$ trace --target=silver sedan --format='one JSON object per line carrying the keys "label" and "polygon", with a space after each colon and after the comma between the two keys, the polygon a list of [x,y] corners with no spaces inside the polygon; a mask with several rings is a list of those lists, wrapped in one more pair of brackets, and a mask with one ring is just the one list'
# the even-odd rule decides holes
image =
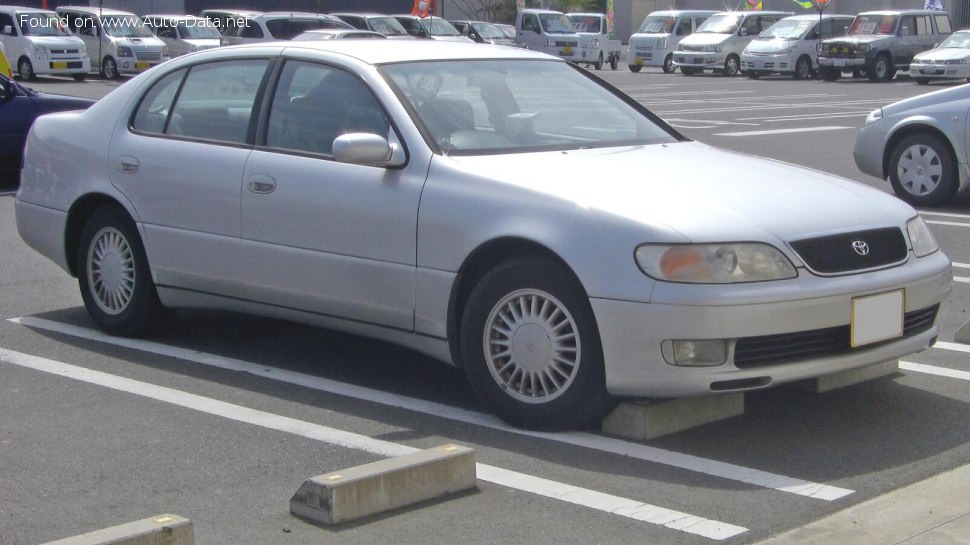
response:
{"label": "silver sedan", "polygon": [[937,312],[951,288],[951,265],[916,212],[902,201],[848,180],[778,162],[724,151],[685,138],[630,98],[568,62],[526,50],[416,41],[389,46],[376,40],[332,40],[218,49],[184,56],[133,79],[83,113],[46,115],[32,127],[16,207],[19,232],[28,244],[77,277],[85,305],[95,324],[114,335],[139,335],[152,330],[164,308],[201,307],[239,310],[345,330],[406,345],[463,368],[476,392],[503,418],[518,426],[548,429],[582,426],[604,415],[618,397],[672,397],[752,390],[891,360],[927,348],[938,335]]}

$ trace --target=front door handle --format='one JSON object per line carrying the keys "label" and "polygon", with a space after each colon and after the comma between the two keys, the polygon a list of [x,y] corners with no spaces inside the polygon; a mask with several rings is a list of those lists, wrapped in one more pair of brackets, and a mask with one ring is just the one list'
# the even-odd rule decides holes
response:
{"label": "front door handle", "polygon": [[118,171],[122,173],[131,174],[137,173],[140,167],[140,164],[137,158],[125,155],[119,158],[118,167]]}
{"label": "front door handle", "polygon": [[251,192],[259,194],[268,194],[274,191],[276,186],[276,180],[270,176],[262,174],[256,174],[251,177],[247,185],[247,189]]}

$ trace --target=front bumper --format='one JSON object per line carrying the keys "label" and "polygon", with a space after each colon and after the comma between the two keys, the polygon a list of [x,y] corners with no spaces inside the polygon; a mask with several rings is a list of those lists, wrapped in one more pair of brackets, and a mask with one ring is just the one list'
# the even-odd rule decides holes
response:
{"label": "front bumper", "polygon": [[86,74],[89,72],[91,67],[89,58],[85,57],[83,58],[52,58],[40,59],[33,63],[34,71],[38,74],[61,75]]}
{"label": "front bumper", "polygon": [[842,58],[820,57],[818,59],[818,64],[820,67],[835,68],[842,70],[852,70],[865,68],[866,62],[866,58]]}
{"label": "front bumper", "polygon": [[790,54],[762,55],[742,54],[740,68],[741,72],[748,73],[752,72],[761,74],[778,73],[793,73],[795,68],[795,60]]}
{"label": "front bumper", "polygon": [[[775,302],[745,304],[739,300],[724,304],[698,299],[696,304],[660,303],[642,303],[591,298],[591,303],[599,328],[605,363],[607,389],[617,396],[666,398],[760,389],[791,381],[806,379],[892,360],[926,349],[940,332],[935,322],[903,337],[825,355],[801,357],[797,354],[782,361],[739,367],[735,360],[737,340],[849,327],[853,297],[905,289],[905,313],[923,310],[932,317],[932,308],[942,302],[951,290],[952,274],[950,261],[943,253],[937,252],[921,259],[911,258],[905,265],[891,269],[837,278],[819,278],[802,271],[788,292],[790,299],[786,300],[777,292]],[[664,340],[729,339],[727,362],[715,367],[684,367],[667,364],[660,349]],[[798,299],[833,280],[846,289],[840,294]]]}
{"label": "front bumper", "polygon": [[673,59],[673,65],[682,68],[709,69],[718,69],[723,68],[724,61],[724,57],[722,53],[710,52],[695,52],[675,51]]}
{"label": "front bumper", "polygon": [[938,79],[963,79],[970,78],[970,65],[921,64],[913,63],[910,66],[910,77],[915,78]]}
{"label": "front bumper", "polygon": [[883,161],[887,137],[886,131],[882,130],[883,124],[877,121],[861,128],[857,135],[853,150],[853,157],[858,168],[863,173],[885,180],[887,176],[883,168]]}
{"label": "front bumper", "polygon": [[647,47],[635,47],[631,46],[628,52],[627,59],[627,65],[639,66],[662,67],[669,50],[665,48],[664,49]]}

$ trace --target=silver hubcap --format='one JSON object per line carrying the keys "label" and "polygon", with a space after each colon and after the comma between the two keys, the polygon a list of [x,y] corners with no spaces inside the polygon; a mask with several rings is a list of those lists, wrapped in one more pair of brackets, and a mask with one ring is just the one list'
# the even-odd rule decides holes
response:
{"label": "silver hubcap", "polygon": [[576,322],[563,304],[549,294],[538,290],[528,289],[511,293],[495,305],[487,320],[484,338],[484,348],[487,364],[492,377],[506,393],[516,400],[534,404],[544,403],[554,400],[568,390],[579,369],[581,349]]}
{"label": "silver hubcap", "polygon": [[122,233],[115,228],[107,227],[97,233],[89,249],[87,258],[88,280],[90,290],[100,309],[109,314],[116,315],[125,311],[133,296],[135,284],[135,263],[131,247]]}
{"label": "silver hubcap", "polygon": [[915,145],[906,149],[900,157],[897,169],[897,175],[903,189],[912,195],[919,196],[930,194],[938,188],[943,172],[943,168],[940,158],[932,148],[924,145]]}

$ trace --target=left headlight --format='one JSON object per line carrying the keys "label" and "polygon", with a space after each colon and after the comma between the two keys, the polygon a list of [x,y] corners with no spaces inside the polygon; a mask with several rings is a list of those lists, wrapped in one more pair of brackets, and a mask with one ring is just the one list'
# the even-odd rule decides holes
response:
{"label": "left headlight", "polygon": [[914,255],[917,257],[923,257],[931,254],[939,250],[939,246],[922,217],[916,216],[907,222],[907,228]]}
{"label": "left headlight", "polygon": [[132,57],[134,56],[131,48],[126,46],[119,46],[117,50],[118,50],[118,57]]}
{"label": "left headlight", "polygon": [[871,44],[857,44],[855,48],[857,52],[863,53],[867,53],[870,49],[871,48]]}
{"label": "left headlight", "polygon": [[638,265],[645,274],[658,280],[685,283],[716,284],[754,282],[793,278],[798,275],[791,262],[778,250],[770,245],[759,243],[726,243],[722,244],[642,245],[636,249],[635,256]]}
{"label": "left headlight", "polygon": [[869,125],[883,118],[883,113],[881,108],[874,110],[868,114],[865,121],[865,125]]}
{"label": "left headlight", "polygon": [[949,65],[963,65],[967,64],[967,60],[962,58],[960,59],[949,59],[944,61],[944,64]]}

